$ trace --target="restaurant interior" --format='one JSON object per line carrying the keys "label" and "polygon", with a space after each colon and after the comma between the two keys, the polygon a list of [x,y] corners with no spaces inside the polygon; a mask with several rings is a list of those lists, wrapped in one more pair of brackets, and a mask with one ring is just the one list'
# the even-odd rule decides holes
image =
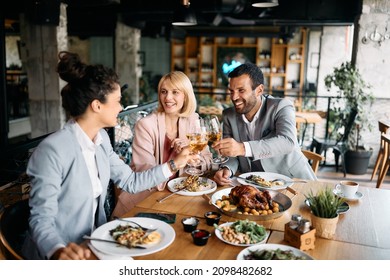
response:
{"label": "restaurant interior", "polygon": [[[254,221],[266,229],[267,237],[254,246],[277,244],[297,248],[297,254],[312,259],[390,259],[390,244],[386,234],[390,223],[383,218],[390,214],[390,176],[388,171],[390,163],[390,91],[390,83],[386,74],[390,69],[390,3],[385,0],[278,0],[262,1],[240,0],[147,0],[14,0],[2,1],[0,15],[1,56],[0,83],[0,259],[23,259],[19,251],[19,240],[10,240],[9,236],[25,231],[28,217],[29,178],[25,173],[29,156],[43,139],[64,125],[66,118],[61,106],[60,90],[64,85],[54,70],[61,50],[76,52],[88,63],[105,65],[113,68],[120,74],[123,110],[118,117],[118,126],[107,130],[114,149],[127,164],[131,162],[134,124],[157,109],[157,87],[160,77],[171,71],[183,71],[191,80],[197,99],[197,111],[201,117],[217,115],[221,121],[223,110],[232,106],[228,90],[228,73],[242,62],[253,62],[264,72],[265,94],[290,99],[295,106],[297,139],[319,181],[296,182],[272,191],[283,203],[284,211],[266,216],[231,212],[215,205],[233,186],[217,186],[209,191],[190,194],[170,188],[154,193],[131,209],[122,219],[140,219],[139,213],[162,213],[175,215],[176,222],[158,224],[164,237],[155,249],[149,250],[121,248],[114,252],[110,245],[95,240],[94,259],[103,259],[112,254],[119,259],[243,259],[243,247],[227,242],[214,224],[207,225],[204,213],[211,211],[223,215],[219,224],[231,224],[238,220]],[[340,212],[336,232],[330,237],[319,236],[320,227],[311,226],[305,233],[293,230],[288,226],[297,212],[303,220],[312,218],[306,194],[330,187],[335,191],[342,181],[358,182],[359,188],[355,197],[345,199],[342,213]],[[369,85],[358,89],[360,98],[354,89],[351,96],[344,95],[344,89],[328,86],[331,75],[336,79],[335,68],[341,68],[350,62],[361,75],[349,79]],[[183,231],[181,220],[190,217],[198,221],[198,228],[206,229],[211,234],[203,247],[194,245],[191,234]],[[348,158],[352,153],[345,146],[353,141],[359,157]],[[186,246],[193,248],[192,252],[174,253]],[[114,191],[107,207],[112,208],[116,198]],[[359,109],[357,114],[350,113],[349,103]],[[214,170],[209,170],[207,180],[211,181]],[[244,183],[237,176],[234,186]],[[169,200],[158,202],[169,195]]]}

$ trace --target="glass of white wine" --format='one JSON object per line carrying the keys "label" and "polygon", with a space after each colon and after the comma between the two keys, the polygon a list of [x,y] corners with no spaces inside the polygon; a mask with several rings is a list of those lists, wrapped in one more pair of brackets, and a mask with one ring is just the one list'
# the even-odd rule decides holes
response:
{"label": "glass of white wine", "polygon": [[186,136],[189,141],[189,147],[191,152],[198,155],[198,158],[187,163],[187,168],[186,166],[185,172],[190,175],[203,175],[202,167],[203,161],[201,153],[208,144],[208,135],[204,125],[202,124],[204,121],[200,119],[200,120],[191,126],[189,131]]}
{"label": "glass of white wine", "polygon": [[[208,120],[208,144],[211,146],[214,142],[219,141],[222,137],[222,127],[220,122],[217,116],[216,115],[212,115]],[[217,164],[221,164],[226,162],[228,159],[228,157],[223,156],[217,151],[216,150],[217,156],[212,159],[213,163]]]}

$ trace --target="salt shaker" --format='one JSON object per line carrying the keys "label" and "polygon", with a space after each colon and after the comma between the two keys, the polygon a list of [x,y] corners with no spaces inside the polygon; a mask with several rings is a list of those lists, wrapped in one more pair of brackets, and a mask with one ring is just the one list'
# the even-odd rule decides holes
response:
{"label": "salt shaker", "polygon": [[290,228],[295,230],[296,229],[297,229],[302,218],[302,216],[298,214],[293,214],[291,218],[291,222],[290,220],[289,225]]}

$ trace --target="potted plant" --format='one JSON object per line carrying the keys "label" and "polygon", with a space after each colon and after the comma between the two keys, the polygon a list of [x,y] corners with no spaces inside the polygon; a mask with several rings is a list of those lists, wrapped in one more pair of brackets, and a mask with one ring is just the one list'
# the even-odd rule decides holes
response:
{"label": "potted plant", "polygon": [[[331,131],[335,139],[341,139],[344,134],[352,113],[355,112],[356,116],[348,134],[344,139],[339,150],[344,156],[346,172],[354,174],[365,174],[368,166],[370,157],[372,154],[372,148],[368,147],[362,140],[362,136],[365,132],[372,131],[374,121],[371,119],[372,115],[370,111],[374,99],[374,95],[371,91],[371,86],[365,82],[358,69],[349,62],[344,62],[339,67],[335,67],[333,72],[325,77],[325,86],[329,92],[333,87],[337,88],[338,97],[332,99],[332,112],[328,112],[332,115],[330,127],[333,131]],[[355,166],[351,166],[352,162]]]}
{"label": "potted plant", "polygon": [[315,195],[311,192],[305,196],[306,198],[306,202],[309,206],[311,210],[311,219],[312,225],[316,230],[316,235],[323,238],[332,239],[335,233],[339,216],[338,211],[344,202],[344,199],[335,195],[331,188],[327,187],[327,188],[319,190]]}

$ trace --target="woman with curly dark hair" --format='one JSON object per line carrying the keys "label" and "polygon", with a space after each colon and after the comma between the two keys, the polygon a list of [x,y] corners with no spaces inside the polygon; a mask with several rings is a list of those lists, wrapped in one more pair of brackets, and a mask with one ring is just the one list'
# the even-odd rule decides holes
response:
{"label": "woman with curly dark hair", "polygon": [[67,82],[61,92],[63,107],[70,118],[63,128],[44,139],[31,156],[26,172],[31,177],[31,190],[29,203],[31,208],[31,215],[29,221],[29,230],[23,250],[24,257],[28,259],[87,259],[91,253],[85,246],[79,246],[83,241],[82,236],[91,234],[95,228],[107,222],[104,207],[109,180],[124,191],[135,193],[148,189],[165,181],[180,168],[184,167],[191,156],[186,148],[169,162],[142,172],[133,172],[129,166],[123,162],[113,150],[105,128],[117,125],[117,117],[122,108],[119,78],[115,71],[101,65],[88,65],[82,62],[77,54],[60,51],[57,71],[61,79]]}

